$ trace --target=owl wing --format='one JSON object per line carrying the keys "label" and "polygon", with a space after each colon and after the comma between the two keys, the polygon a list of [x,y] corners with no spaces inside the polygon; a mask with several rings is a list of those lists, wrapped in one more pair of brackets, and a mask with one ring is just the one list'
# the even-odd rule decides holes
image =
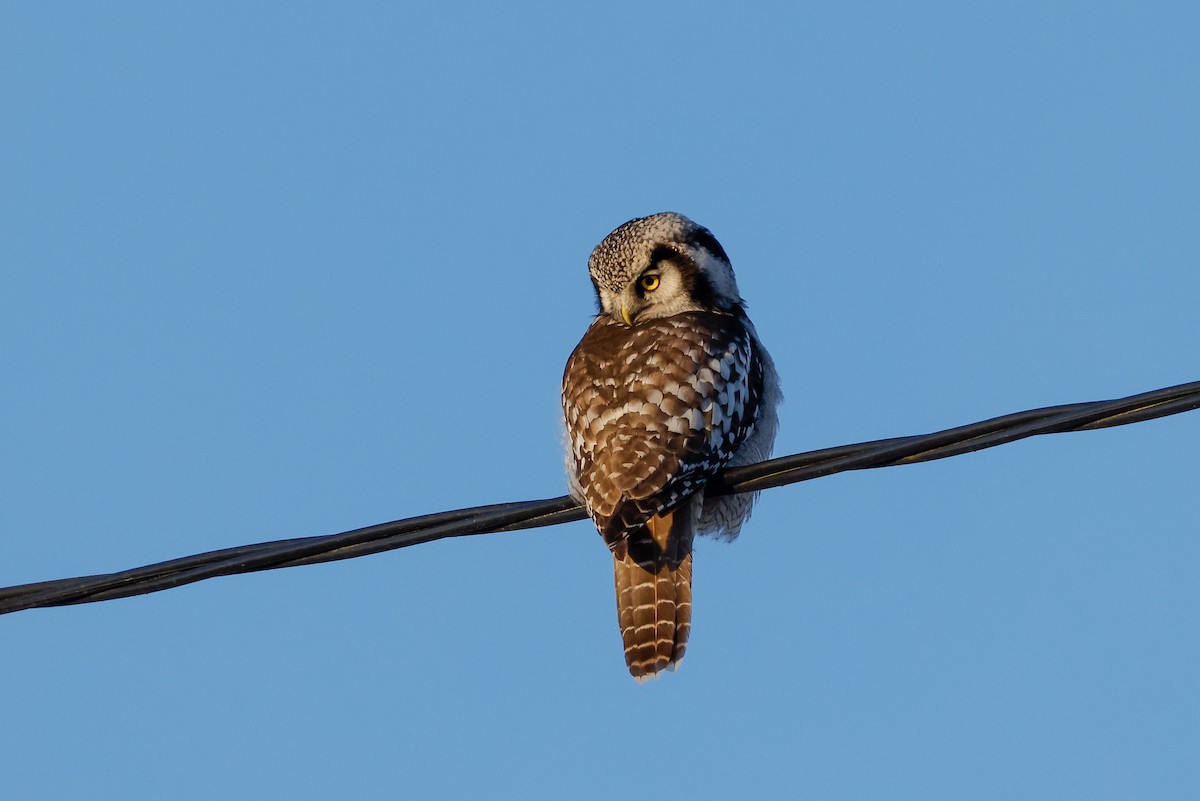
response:
{"label": "owl wing", "polygon": [[564,405],[574,467],[573,483],[609,547],[618,549],[631,532],[644,527],[650,518],[670,513],[698,491],[731,458],[753,429],[761,393],[763,367],[752,337],[738,314],[688,312],[627,328],[604,316],[592,324],[568,362],[564,377]]}

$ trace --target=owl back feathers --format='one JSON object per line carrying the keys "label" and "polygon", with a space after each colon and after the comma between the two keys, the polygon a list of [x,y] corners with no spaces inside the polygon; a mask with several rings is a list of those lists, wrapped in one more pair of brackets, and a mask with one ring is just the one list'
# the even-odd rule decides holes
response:
{"label": "owl back feathers", "polygon": [[607,316],[596,319],[570,358],[564,376],[564,408],[569,436],[571,481],[613,555],[618,614],[628,667],[634,678],[645,678],[678,664],[685,651],[691,624],[692,543],[704,508],[703,489],[708,480],[725,465],[753,433],[762,392],[763,366],[754,338],[737,312],[689,312],[627,328]]}

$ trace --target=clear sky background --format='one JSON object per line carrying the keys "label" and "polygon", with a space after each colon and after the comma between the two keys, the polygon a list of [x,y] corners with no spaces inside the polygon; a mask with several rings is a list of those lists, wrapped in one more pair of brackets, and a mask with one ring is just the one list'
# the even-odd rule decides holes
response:
{"label": "clear sky background", "polygon": [[[1194,3],[479,4],[6,3],[0,11],[0,479],[1,585],[105,572],[226,546],[337,531],[442,509],[562,495],[558,393],[562,366],[594,312],[585,263],[592,246],[623,220],[670,208],[709,226],[725,246],[787,390],[777,454],[928,431],[1036,406],[1116,397],[1200,378],[1200,8]],[[610,559],[589,523],[442,542],[345,562],[214,580],[141,598],[0,617],[0,795],[6,798],[430,798],[1193,799],[1200,795],[1200,412],[1116,429],[1039,438],[935,463],[837,476],[766,492],[740,542],[698,544],[693,642],[682,671],[639,687],[626,674],[616,627]]]}

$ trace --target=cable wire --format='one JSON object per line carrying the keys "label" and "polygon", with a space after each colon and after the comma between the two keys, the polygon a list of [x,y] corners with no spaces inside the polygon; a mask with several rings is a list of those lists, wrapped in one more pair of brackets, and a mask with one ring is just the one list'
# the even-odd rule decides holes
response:
{"label": "cable wire", "polygon": [[[40,607],[96,602],[155,592],[215,577],[353,558],[451,537],[519,530],[581,520],[587,516],[579,504],[567,495],[550,499],[499,504],[447,511],[375,525],[337,534],[273,541],[218,550],[108,574],[63,579],[0,588],[0,615]],[[1200,381],[1196,381],[1113,400],[1069,404],[1019,412],[929,434],[870,441],[787,456],[724,471],[709,483],[706,495],[752,492],[848,471],[931,461],[1000,445],[1036,435],[1088,430],[1134,423],[1200,408]]]}

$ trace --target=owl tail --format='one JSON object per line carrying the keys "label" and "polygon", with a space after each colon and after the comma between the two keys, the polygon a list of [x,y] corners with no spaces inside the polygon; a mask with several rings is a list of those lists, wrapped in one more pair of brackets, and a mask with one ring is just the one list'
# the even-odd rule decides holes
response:
{"label": "owl tail", "polygon": [[692,537],[692,516],[686,511],[652,518],[643,529],[629,537],[624,553],[613,555],[618,618],[628,668],[634,678],[643,681],[665,669],[675,669],[684,656],[691,625]]}

